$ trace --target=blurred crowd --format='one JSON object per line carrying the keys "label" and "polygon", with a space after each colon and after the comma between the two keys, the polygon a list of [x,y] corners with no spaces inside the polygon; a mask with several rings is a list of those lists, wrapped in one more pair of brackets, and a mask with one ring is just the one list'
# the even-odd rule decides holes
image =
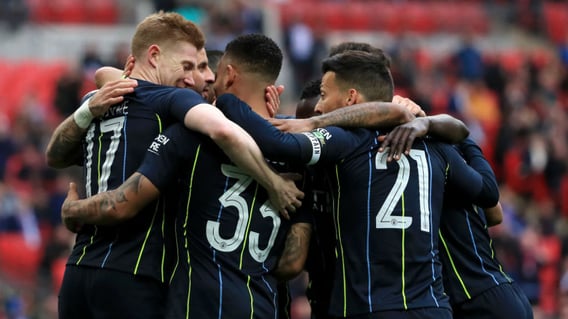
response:
{"label": "blurred crowd", "polygon": [[[478,35],[465,32],[460,35],[462,42],[456,50],[443,55],[435,55],[417,45],[413,35],[400,35],[390,47],[383,47],[391,56],[396,93],[414,99],[428,114],[449,113],[463,120],[493,166],[501,187],[501,201],[505,214],[503,224],[490,229],[496,254],[507,272],[518,282],[534,306],[536,318],[568,318],[568,56],[568,41],[530,49],[503,53],[486,51],[477,46]],[[11,116],[0,114],[0,318],[56,318],[57,293],[67,255],[74,240],[74,235],[61,226],[59,212],[70,180],[81,182],[81,167],[56,170],[46,167],[44,149],[53,129],[78,106],[82,95],[95,87],[92,78],[94,70],[103,65],[122,66],[129,49],[125,44],[117,46],[112,57],[101,57],[96,44],[84,48],[84,55],[63,71],[53,84],[53,99],[47,102],[35,100],[32,95],[13,107]],[[262,10],[243,1],[228,1],[232,6],[216,6],[205,1],[179,1],[155,0],[155,9],[175,10],[197,23],[206,23],[208,49],[224,49],[224,45],[238,34],[263,32]],[[319,62],[330,45],[324,30],[313,30],[307,25],[297,24],[284,28],[281,42],[291,69],[293,95],[299,95],[299,88],[308,80],[319,76]],[[534,18],[515,21],[519,28],[535,33],[546,42],[546,36],[538,33],[538,24]],[[13,8],[25,16],[26,9],[15,5],[21,1],[1,0],[0,12]],[[299,298],[296,318],[301,318],[306,305],[300,288],[295,293]],[[13,21],[8,21],[9,28],[17,28]],[[304,283],[301,277],[295,284],[299,287]]]}

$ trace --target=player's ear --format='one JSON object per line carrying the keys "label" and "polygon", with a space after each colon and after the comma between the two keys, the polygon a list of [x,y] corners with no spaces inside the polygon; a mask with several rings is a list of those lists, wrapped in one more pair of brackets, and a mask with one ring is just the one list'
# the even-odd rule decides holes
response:
{"label": "player's ear", "polygon": [[161,51],[159,46],[154,44],[150,46],[147,51],[147,58],[149,63],[154,67],[156,67],[157,66]]}
{"label": "player's ear", "polygon": [[357,103],[358,93],[358,92],[356,89],[352,88],[348,90],[348,97],[346,102],[346,106],[347,104],[349,106]]}
{"label": "player's ear", "polygon": [[227,77],[225,78],[225,82],[224,84],[227,89],[233,85],[238,74],[238,73],[234,66],[230,64],[228,64],[227,67]]}

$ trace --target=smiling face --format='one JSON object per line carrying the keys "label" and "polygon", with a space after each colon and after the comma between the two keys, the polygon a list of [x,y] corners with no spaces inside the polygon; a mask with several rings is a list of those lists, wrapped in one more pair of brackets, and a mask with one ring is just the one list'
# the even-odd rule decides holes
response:
{"label": "smiling face", "polygon": [[194,73],[197,63],[197,49],[193,44],[186,42],[179,42],[174,45],[169,46],[155,49],[156,61],[156,66],[158,73],[158,84],[183,88],[191,88],[195,86]]}
{"label": "smiling face", "polygon": [[315,112],[322,114],[328,113],[334,110],[348,105],[349,97],[350,97],[349,90],[342,87],[338,82],[335,72],[330,71],[323,74],[320,90],[320,98],[315,108]]}
{"label": "smiling face", "polygon": [[214,83],[215,79],[214,74],[209,65],[207,54],[204,48],[197,52],[197,66],[193,73],[193,78],[195,83],[193,89],[204,97],[204,99],[208,100],[210,94],[213,94],[209,88]]}

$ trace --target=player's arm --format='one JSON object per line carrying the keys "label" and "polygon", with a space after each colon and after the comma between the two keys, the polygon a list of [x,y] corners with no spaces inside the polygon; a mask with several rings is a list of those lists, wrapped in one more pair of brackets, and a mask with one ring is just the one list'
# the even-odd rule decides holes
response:
{"label": "player's arm", "polygon": [[82,158],[81,143],[83,137],[88,127],[93,119],[102,116],[108,109],[112,105],[122,102],[125,94],[131,93],[137,85],[137,80],[124,79],[110,82],[94,93],[87,94],[82,105],[71,115],[64,120],[54,131],[48,143],[46,150],[47,163],[50,167],[57,168],[63,168],[80,163]]}
{"label": "player's arm", "polygon": [[286,179],[280,176],[267,164],[261,151],[251,136],[242,128],[230,120],[217,108],[209,104],[203,104],[195,105],[186,113],[184,121],[185,126],[208,136],[218,145],[237,166],[244,170],[264,187],[269,193],[271,202],[280,213],[287,217],[287,211],[295,212],[296,208],[301,206],[301,200],[304,195],[296,186],[293,180]]}
{"label": "player's arm", "polygon": [[273,272],[276,278],[283,282],[295,278],[303,270],[305,262],[307,258],[312,228],[311,229],[311,224],[302,222],[300,223],[296,223],[292,225],[287,235],[284,251],[283,251],[278,263],[277,267]]}
{"label": "player's arm", "polygon": [[103,87],[106,83],[118,80],[122,78],[124,71],[117,68],[108,66],[104,66],[96,70],[94,77],[95,79],[95,84],[97,88],[99,88]]}
{"label": "player's arm", "polygon": [[433,115],[435,116],[418,117],[409,122],[393,128],[387,135],[383,137],[380,152],[387,151],[389,161],[393,159],[398,160],[403,152],[408,155],[415,139],[424,136],[429,135],[450,144],[458,143],[463,140],[469,135],[469,131],[466,125],[460,120],[446,114]]}
{"label": "player's arm", "polygon": [[351,145],[356,145],[359,137],[354,134],[350,134],[339,127],[329,127],[317,129],[311,132],[297,133],[288,133],[282,132],[252,110],[247,104],[230,94],[225,94],[217,98],[217,106],[224,112],[227,117],[239,125],[251,135],[261,149],[264,155],[271,160],[312,165],[322,161],[333,162],[346,156],[351,149]]}
{"label": "player's arm", "polygon": [[113,67],[108,66],[104,66],[96,70],[94,77],[95,79],[95,84],[97,88],[103,87],[106,83],[118,80],[122,78],[128,77],[131,73],[134,66],[135,60],[134,56],[129,55],[125,65],[124,70]]}
{"label": "player's arm", "polygon": [[390,128],[410,121],[415,117],[404,106],[389,102],[367,102],[337,109],[328,113],[304,119],[270,119],[269,121],[280,130],[287,132],[301,132],[310,131],[314,129],[329,126],[349,127],[352,128],[356,127],[377,128]]}
{"label": "player's arm", "polygon": [[69,191],[65,200],[62,206],[61,213],[62,221],[70,231],[78,231],[77,227],[85,224],[108,225],[114,225],[133,217],[144,207],[159,196],[160,192],[145,176],[139,173],[135,173],[115,190],[105,192],[83,199],[79,199],[75,184],[71,182]]}
{"label": "player's arm", "polygon": [[484,156],[480,147],[470,138],[467,138],[458,144],[458,147],[462,154],[468,165],[480,175],[483,181],[483,185],[481,194],[487,199],[487,202],[482,202],[476,203],[482,207],[492,207],[498,204],[499,196],[499,190],[497,181],[491,165]]}
{"label": "player's arm", "polygon": [[503,213],[502,208],[500,203],[496,204],[498,205],[489,208],[485,208],[484,210],[487,223],[489,227],[495,226],[501,224],[503,220]]}
{"label": "player's arm", "polygon": [[499,188],[494,174],[490,165],[484,157],[479,147],[471,139],[467,139],[461,143],[459,147],[462,153],[462,156],[451,146],[447,147],[447,153],[449,161],[448,186],[453,187],[467,200],[480,207],[492,207],[498,204],[499,198]]}

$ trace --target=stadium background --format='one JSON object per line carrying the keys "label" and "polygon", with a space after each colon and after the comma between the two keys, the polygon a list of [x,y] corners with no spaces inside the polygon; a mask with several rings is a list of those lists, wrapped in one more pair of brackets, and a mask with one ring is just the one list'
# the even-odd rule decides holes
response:
{"label": "stadium background", "polygon": [[[44,153],[47,141],[56,125],[76,107],[81,96],[93,88],[92,73],[101,65],[123,66],[130,38],[137,22],[156,9],[175,10],[202,26],[207,36],[207,49],[222,49],[235,35],[261,31],[277,41],[285,53],[285,64],[278,83],[287,86],[282,98],[281,113],[292,114],[303,82],[319,76],[319,63],[331,45],[347,40],[368,42],[387,51],[391,58],[397,93],[415,99],[429,114],[449,113],[463,120],[470,128],[472,136],[482,147],[499,179],[505,216],[503,224],[491,229],[497,254],[506,270],[523,288],[534,306],[536,318],[568,318],[564,297],[568,299],[568,277],[564,276],[568,268],[568,142],[568,5],[565,1],[513,0],[427,0],[423,1],[319,0],[154,0],[24,0],[0,0],[0,318],[56,318],[57,290],[74,236],[60,225],[59,210],[70,180],[80,181],[81,169],[54,170],[46,167]],[[301,276],[294,282],[294,319],[306,318],[306,304],[302,289],[305,278]]]}

